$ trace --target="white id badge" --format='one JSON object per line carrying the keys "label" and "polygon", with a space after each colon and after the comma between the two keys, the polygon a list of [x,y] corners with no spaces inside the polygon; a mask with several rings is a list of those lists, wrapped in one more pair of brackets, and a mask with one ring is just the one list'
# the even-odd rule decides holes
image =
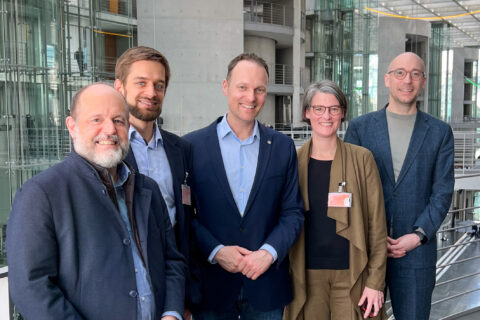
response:
{"label": "white id badge", "polygon": [[350,208],[352,204],[352,195],[351,193],[341,192],[330,192],[328,195],[328,207],[345,207]]}

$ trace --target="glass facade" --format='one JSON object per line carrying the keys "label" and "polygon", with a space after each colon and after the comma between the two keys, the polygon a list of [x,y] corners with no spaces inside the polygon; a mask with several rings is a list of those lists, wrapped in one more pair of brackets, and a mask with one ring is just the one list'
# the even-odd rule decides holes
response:
{"label": "glass facade", "polygon": [[81,87],[94,81],[112,81],[116,58],[127,48],[135,45],[136,29],[134,18],[135,3],[130,0],[42,0],[0,0],[0,180],[0,266],[6,265],[5,244],[5,232],[11,205],[16,191],[26,180],[64,158],[70,152],[70,141],[65,125],[65,118],[69,112],[69,105],[72,95]]}
{"label": "glass facade", "polygon": [[313,26],[313,51],[314,55],[311,74],[313,80],[330,79],[338,83],[348,98],[349,106],[347,118],[350,119],[369,112],[375,110],[377,104],[376,97],[377,81],[378,59],[377,55],[378,51],[377,31],[378,27],[378,17],[365,10],[365,6],[376,6],[378,1],[330,0],[317,0],[315,4],[315,20]]}

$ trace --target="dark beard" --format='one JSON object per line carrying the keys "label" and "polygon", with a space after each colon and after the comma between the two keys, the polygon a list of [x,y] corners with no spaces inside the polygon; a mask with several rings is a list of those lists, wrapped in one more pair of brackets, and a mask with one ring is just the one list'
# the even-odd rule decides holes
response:
{"label": "dark beard", "polygon": [[161,113],[161,106],[157,111],[153,112],[147,112],[143,111],[135,105],[136,106],[129,105],[129,111],[132,116],[140,120],[145,121],[147,122],[156,120],[160,115]]}

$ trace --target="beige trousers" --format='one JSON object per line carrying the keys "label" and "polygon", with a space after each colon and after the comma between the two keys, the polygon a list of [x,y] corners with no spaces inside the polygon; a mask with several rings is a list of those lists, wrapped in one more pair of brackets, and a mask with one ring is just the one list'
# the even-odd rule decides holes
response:
{"label": "beige trousers", "polygon": [[355,309],[359,307],[354,305],[351,300],[349,294],[350,278],[349,270],[332,270],[326,269],[318,270],[306,269],[307,293],[307,299],[303,309],[304,319],[309,320],[348,320],[361,319]]}

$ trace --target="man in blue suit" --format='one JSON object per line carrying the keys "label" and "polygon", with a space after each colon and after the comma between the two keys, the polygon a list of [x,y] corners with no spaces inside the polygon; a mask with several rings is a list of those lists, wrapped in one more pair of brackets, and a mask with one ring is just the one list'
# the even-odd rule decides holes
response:
{"label": "man in blue suit", "polygon": [[[169,82],[171,73],[168,61],[158,50],[144,46],[138,46],[126,50],[116,62],[114,87],[125,97],[130,111],[130,121],[131,125],[129,130],[130,148],[125,161],[131,165],[135,171],[142,173],[156,181],[164,198],[175,233],[176,242],[180,251],[189,262],[190,251],[190,222],[192,213],[191,200],[189,196],[184,193],[182,198],[182,188],[187,189],[190,164],[190,144],[176,135],[160,128],[156,122],[161,113],[163,101]],[[191,292],[187,276],[187,301],[199,299]],[[188,310],[185,318],[189,318]]]}
{"label": "man in blue suit", "polygon": [[190,199],[182,198],[181,184],[186,186],[188,175],[190,156],[190,147],[189,143],[177,136],[158,127],[156,121],[161,114],[163,101],[170,78],[170,68],[167,60],[159,51],[148,47],[140,46],[128,49],[119,58],[116,64],[114,86],[125,98],[129,107],[131,125],[129,131],[130,149],[125,160],[138,172],[150,177],[156,181],[167,205],[171,222],[174,227],[178,248],[188,261],[189,254],[189,230],[191,211]]}
{"label": "man in blue suit", "polygon": [[107,84],[96,83],[79,90],[72,100],[71,113],[66,122],[75,150],[63,161],[27,181],[16,194],[7,229],[7,244],[10,292],[13,302],[25,319],[107,319],[115,320],[180,319],[183,312],[185,277],[185,261],[176,248],[174,235],[166,207],[157,185],[152,179],[135,172],[122,161],[128,150],[128,110],[123,97]]}
{"label": "man in blue suit", "polygon": [[197,247],[199,251],[201,302],[194,310],[195,320],[212,319],[270,319],[281,319],[284,306],[292,300],[291,281],[289,275],[288,251],[298,236],[303,220],[302,202],[298,187],[297,160],[294,144],[291,139],[260,124],[256,119],[265,102],[268,83],[268,68],[264,60],[253,54],[242,54],[230,61],[226,79],[223,83],[223,92],[228,98],[228,112],[207,127],[185,136],[192,145],[193,169],[192,186],[196,203],[196,215],[192,222]]}
{"label": "man in blue suit", "polygon": [[385,108],[360,117],[351,121],[345,137],[345,141],[368,148],[374,155],[382,181],[387,216],[388,240],[387,285],[389,289],[394,315],[397,320],[428,320],[430,311],[431,298],[435,283],[436,247],[436,234],[448,211],[453,193],[454,179],[453,163],[454,155],[454,141],[452,131],[449,125],[417,109],[416,102],[426,82],[423,60],[415,54],[409,52],[398,55],[391,63],[385,77],[385,84],[389,89],[389,102]]}

